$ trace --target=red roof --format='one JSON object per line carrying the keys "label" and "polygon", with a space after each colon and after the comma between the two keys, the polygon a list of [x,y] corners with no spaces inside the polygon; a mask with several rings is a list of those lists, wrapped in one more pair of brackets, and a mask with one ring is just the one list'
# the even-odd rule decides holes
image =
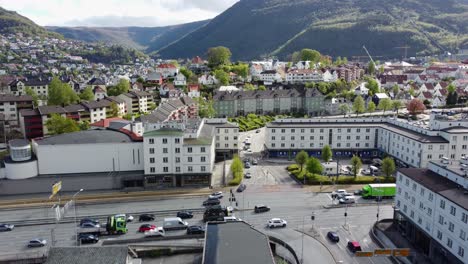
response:
{"label": "red roof", "polygon": [[423,92],[423,96],[427,99],[432,99],[432,94],[429,92]]}
{"label": "red roof", "polygon": [[189,84],[188,86],[188,90],[191,91],[199,91],[199,85],[197,84]]}
{"label": "red roof", "polygon": [[109,127],[110,123],[113,121],[125,121],[127,120],[117,117],[113,117],[115,118],[111,118],[103,119],[94,123],[90,124],[90,126],[98,127],[102,127],[105,128]]}
{"label": "red roof", "polygon": [[156,67],[158,68],[176,68],[176,66],[172,64],[161,64]]}
{"label": "red roof", "polygon": [[193,64],[202,64],[204,63],[202,59],[200,58],[202,57],[197,56],[193,58],[192,61]]}

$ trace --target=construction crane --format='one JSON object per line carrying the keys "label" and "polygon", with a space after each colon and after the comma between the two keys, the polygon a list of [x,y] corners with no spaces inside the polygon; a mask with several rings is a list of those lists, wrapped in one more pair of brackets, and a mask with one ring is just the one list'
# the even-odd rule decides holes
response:
{"label": "construction crane", "polygon": [[376,65],[375,62],[368,51],[364,45],[363,44],[363,48],[367,54],[373,64]]}
{"label": "construction crane", "polygon": [[394,48],[400,49],[404,49],[404,58],[402,59],[407,59],[407,55],[408,49],[411,47],[406,45],[405,46],[397,47]]}

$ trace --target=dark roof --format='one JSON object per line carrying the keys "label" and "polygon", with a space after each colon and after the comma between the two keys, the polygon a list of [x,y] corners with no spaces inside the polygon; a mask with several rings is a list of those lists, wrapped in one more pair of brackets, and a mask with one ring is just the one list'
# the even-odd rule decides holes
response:
{"label": "dark roof", "polygon": [[419,184],[451,201],[466,210],[468,210],[468,195],[464,194],[465,190],[455,183],[449,179],[434,172],[428,169],[412,168],[403,168],[398,171],[408,177]]}
{"label": "dark roof", "polygon": [[95,78],[91,78],[93,79],[89,80],[87,84],[90,85],[105,85],[105,83],[102,79],[94,77]]}
{"label": "dark roof", "polygon": [[[208,223],[207,226],[205,243],[203,255],[203,264],[215,264],[219,263],[228,264],[248,263],[263,264],[271,264],[275,263],[273,257],[269,244],[269,240],[267,236],[246,223],[241,221],[237,222]],[[234,246],[237,250],[232,250]]]}
{"label": "dark roof", "polygon": [[20,115],[24,117],[31,116],[39,116],[40,114],[38,110],[39,109],[23,109],[21,110],[20,111]]}
{"label": "dark roof", "polygon": [[39,106],[38,109],[41,115],[55,114],[59,114],[66,113],[66,111],[63,107],[59,106]]}
{"label": "dark roof", "polygon": [[32,96],[28,95],[15,96],[15,95],[2,94],[1,96],[0,94],[0,102],[16,102],[29,101],[33,101],[33,100]]}
{"label": "dark roof", "polygon": [[132,139],[127,135],[121,132],[110,130],[106,130],[96,129],[94,130],[90,130],[74,132],[42,138],[34,140],[40,145],[46,145],[69,144],[81,144],[104,143],[127,143],[132,142]]}
{"label": "dark roof", "polygon": [[104,247],[52,247],[50,250],[45,264],[61,264],[65,263],[70,264],[91,264],[89,263],[98,264],[126,264],[128,255],[128,248],[125,246],[118,247],[116,246],[108,246]]}
{"label": "dark roof", "polygon": [[85,111],[86,110],[84,106],[80,104],[72,104],[74,105],[69,105],[64,107],[64,108],[68,113],[73,112]]}
{"label": "dark roof", "polygon": [[109,96],[104,99],[112,102],[115,102],[121,104],[121,103],[125,103],[126,102],[122,99],[116,96]]}
{"label": "dark roof", "polygon": [[[299,97],[304,96],[304,91],[300,91],[297,89],[288,89],[286,90],[270,90],[262,91],[258,90],[250,91],[215,91],[213,98],[215,101],[220,100],[228,101],[229,100],[235,100],[239,98],[244,99],[255,99],[257,98],[266,99],[278,97],[282,98],[293,97]],[[311,91],[308,92],[311,93]]]}
{"label": "dark roof", "polygon": [[89,109],[93,109],[98,108],[107,107],[111,105],[111,102],[108,100],[101,100],[97,101],[93,101],[85,102],[80,103],[87,108]]}

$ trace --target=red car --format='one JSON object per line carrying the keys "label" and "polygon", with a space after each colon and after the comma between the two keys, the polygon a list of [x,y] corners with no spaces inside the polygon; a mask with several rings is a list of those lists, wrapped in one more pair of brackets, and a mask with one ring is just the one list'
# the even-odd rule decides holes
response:
{"label": "red car", "polygon": [[144,224],[140,226],[138,230],[138,232],[144,233],[144,232],[156,229],[156,226],[154,225],[148,224]]}

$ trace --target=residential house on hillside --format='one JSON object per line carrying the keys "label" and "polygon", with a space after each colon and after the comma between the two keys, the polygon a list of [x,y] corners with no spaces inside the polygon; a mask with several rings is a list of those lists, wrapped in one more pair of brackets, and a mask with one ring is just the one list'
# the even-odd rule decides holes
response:
{"label": "residential house on hillside", "polygon": [[163,82],[163,77],[161,73],[159,72],[150,72],[146,77],[146,82],[150,82],[149,83],[161,85]]}
{"label": "residential house on hillside", "polygon": [[164,79],[171,77],[171,78],[176,76],[176,75],[179,71],[179,70],[175,65],[168,63],[165,63],[158,65],[155,70],[156,72],[161,74]]}
{"label": "residential house on hillside", "polygon": [[356,95],[362,96],[363,97],[368,95],[369,91],[370,90],[366,87],[367,83],[368,82],[362,82],[360,85],[355,88],[354,93]]}
{"label": "residential house on hillside", "polygon": [[407,75],[379,75],[378,78],[382,87],[387,88],[391,88],[396,85],[397,85],[401,88],[403,88],[407,81]]}
{"label": "residential house on hillside", "polygon": [[107,100],[111,102],[111,104],[114,103],[117,105],[118,111],[118,116],[120,117],[125,115],[126,113],[126,107],[125,100],[122,99],[117,96],[110,96],[105,98],[105,100]]}
{"label": "residential house on hillside", "polygon": [[259,80],[264,82],[264,84],[269,85],[270,85],[276,82],[277,83],[278,83],[283,81],[283,78],[281,74],[276,70],[267,70],[260,73],[260,75]]}
{"label": "residential house on hillside", "polygon": [[103,79],[94,77],[88,81],[87,84],[88,87],[92,87],[90,88],[92,89],[97,86],[98,86],[104,90],[107,90],[105,81]]}
{"label": "residential house on hillside", "polygon": [[189,84],[188,87],[188,96],[192,98],[200,97],[200,88],[198,84]]}
{"label": "residential house on hillside", "polygon": [[48,87],[50,83],[51,79],[46,77],[31,77],[29,78],[25,78],[21,80],[17,79],[10,83],[9,86],[9,92],[17,96],[26,94],[26,88],[29,88],[33,90],[37,95],[47,97],[48,95]]}
{"label": "residential house on hillside", "polygon": [[311,62],[309,61],[300,61],[295,64],[295,68],[301,70],[311,69]]}
{"label": "residential house on hillside", "polygon": [[186,78],[183,74],[179,72],[180,73],[177,73],[174,79],[174,85],[179,86],[185,86],[186,84]]}
{"label": "residential house on hillside", "polygon": [[144,124],[149,123],[161,123],[169,121],[178,121],[189,119],[198,118],[198,110],[197,103],[188,97],[182,97],[180,98],[173,98],[166,100],[159,105],[157,109],[150,114],[140,116],[140,119]]}
{"label": "residential house on hillside", "polygon": [[372,96],[372,100],[376,106],[378,106],[381,100],[384,99],[390,99],[388,95],[385,93],[377,93]]}
{"label": "residential house on hillside", "polygon": [[151,94],[147,92],[143,91],[130,91],[130,92],[123,94],[119,95],[118,97],[123,100],[125,101],[126,109],[126,114],[144,113],[148,112],[149,107],[148,109],[149,104],[153,103],[153,99]]}
{"label": "residential house on hillside", "polygon": [[218,83],[218,80],[213,76],[209,74],[204,74],[198,78],[198,82],[203,85],[207,85],[208,86],[213,85]]}
{"label": "residential house on hillside", "polygon": [[160,96],[162,97],[166,97],[170,96],[167,94],[172,90],[176,90],[176,87],[171,83],[164,83],[164,84],[160,86],[159,91]]}
{"label": "residential house on hillside", "polygon": [[33,109],[33,98],[28,95],[24,95],[18,96],[6,94],[2,94],[0,97],[0,112],[3,116],[2,122],[3,120],[6,126],[17,126],[19,119],[19,112],[24,109]]}
{"label": "residential house on hillside", "polygon": [[106,91],[100,86],[95,86],[93,89],[94,96],[94,100],[99,100],[104,99],[107,95]]}
{"label": "residential house on hillside", "polygon": [[286,82],[292,84],[299,83],[304,84],[308,82],[318,82],[323,81],[323,76],[321,71],[314,70],[310,69],[290,69],[286,74]]}
{"label": "residential house on hillside", "polygon": [[321,69],[323,81],[326,82],[334,82],[338,80],[338,76],[336,71],[331,69],[323,68]]}

